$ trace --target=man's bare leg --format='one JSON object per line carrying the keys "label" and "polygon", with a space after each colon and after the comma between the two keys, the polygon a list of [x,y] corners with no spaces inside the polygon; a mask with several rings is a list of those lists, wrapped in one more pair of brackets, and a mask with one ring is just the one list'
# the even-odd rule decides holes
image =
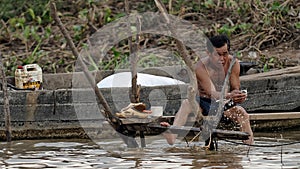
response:
{"label": "man's bare leg", "polygon": [[[192,111],[188,99],[184,99],[177,113],[176,114],[173,124],[175,126],[182,126],[186,123],[188,116],[191,112]],[[172,145],[174,144],[177,137],[177,134],[163,133],[165,134],[163,134],[166,139],[168,143],[168,144]],[[170,124],[165,122],[162,122],[161,125],[164,126],[170,126]]]}
{"label": "man's bare leg", "polygon": [[249,145],[253,144],[253,133],[251,128],[250,123],[249,115],[243,107],[239,106],[236,106],[224,112],[224,115],[235,122],[239,124],[241,128],[240,127],[241,131],[249,133],[250,135],[249,139],[244,141],[244,143]]}

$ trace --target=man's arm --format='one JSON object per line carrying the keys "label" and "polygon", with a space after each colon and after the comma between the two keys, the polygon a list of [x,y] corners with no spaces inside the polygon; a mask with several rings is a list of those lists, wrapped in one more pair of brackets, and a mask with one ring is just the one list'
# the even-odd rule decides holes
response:
{"label": "man's arm", "polygon": [[227,99],[231,99],[235,102],[237,103],[241,103],[245,101],[247,96],[246,94],[241,92],[240,89],[240,64],[236,58],[236,60],[234,67],[233,65],[232,71],[230,77],[230,93],[228,93],[226,97]]}
{"label": "man's arm", "polygon": [[239,64],[238,59],[236,59],[236,61],[233,67],[232,68],[232,69],[229,81],[230,81],[230,91],[236,90],[240,90],[240,80],[239,76],[240,72],[240,62]]}

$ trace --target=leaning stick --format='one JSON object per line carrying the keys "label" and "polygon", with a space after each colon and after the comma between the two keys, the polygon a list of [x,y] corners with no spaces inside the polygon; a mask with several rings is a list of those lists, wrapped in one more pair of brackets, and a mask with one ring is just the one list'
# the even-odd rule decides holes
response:
{"label": "leaning stick", "polygon": [[0,74],[2,78],[2,85],[3,93],[4,105],[5,121],[6,134],[7,142],[11,142],[11,137],[12,133],[11,128],[11,123],[10,112],[9,103],[7,87],[7,83],[6,78],[2,61],[2,57],[0,52]]}
{"label": "leaning stick", "polygon": [[52,14],[51,14],[54,19],[56,23],[59,27],[62,33],[66,39],[68,44],[71,49],[74,56],[77,57],[80,65],[83,69],[83,71],[88,80],[88,81],[93,88],[95,92],[98,99],[97,98],[97,102],[101,104],[104,108],[105,112],[103,112],[101,111],[105,117],[110,119],[110,122],[114,121],[115,119],[109,106],[107,102],[103,96],[101,92],[95,83],[94,80],[93,76],[92,76],[87,67],[80,56],[79,57],[79,53],[72,40],[68,32],[64,26],[63,25],[59,17],[58,17],[55,3],[51,2],[50,5],[50,7]]}
{"label": "leaning stick", "polygon": [[[189,55],[185,46],[182,41],[181,41],[176,38],[175,39],[176,45],[185,63],[189,68],[191,72],[190,73],[190,85],[188,88],[188,98],[189,102],[191,105],[192,109],[200,119],[199,120],[203,118],[202,113],[199,112],[199,108],[197,104],[198,104],[195,100],[197,88],[198,88],[197,83],[195,69],[193,64],[189,57]],[[168,13],[165,7],[161,1],[162,0],[154,0],[159,10],[162,14],[167,23],[168,28],[169,28],[171,33],[173,37],[177,37],[177,33],[175,29],[174,30],[174,25],[172,25],[169,18]]]}
{"label": "leaning stick", "polygon": [[222,87],[222,90],[221,91],[219,100],[220,100],[218,107],[217,113],[217,117],[221,118],[224,108],[224,101],[227,89],[227,88],[229,81],[230,76],[232,71],[232,69],[236,61],[236,59],[234,56],[232,60],[231,59],[230,65],[228,69],[228,71],[225,78],[224,83]]}
{"label": "leaning stick", "polygon": [[[137,62],[139,58],[138,55],[140,34],[141,28],[140,18],[137,17],[136,20],[136,25],[137,29],[135,42],[134,47],[133,49],[131,46],[131,63],[132,81],[132,95],[131,99],[132,101],[137,103],[140,102],[140,92],[141,86],[137,84]],[[130,27],[129,27],[130,29],[132,28]]]}
{"label": "leaning stick", "polygon": [[216,115],[217,119],[216,120],[208,121],[204,124],[204,129],[208,132],[212,132],[212,129],[216,127],[217,127],[218,124],[222,116],[222,114],[224,110],[224,105],[225,105],[224,101],[227,90],[227,85],[228,87],[229,80],[232,70],[233,67],[236,61],[236,59],[234,56],[230,63],[230,65],[223,84],[222,89],[220,93],[219,103]]}
{"label": "leaning stick", "polygon": [[[132,83],[132,88],[131,86],[132,91],[131,94],[130,99],[132,103],[136,103],[140,102],[140,87],[141,86],[137,85],[137,66],[138,56],[137,51],[138,53],[139,38],[141,29],[141,25],[140,20],[137,16],[136,23],[136,25],[137,29],[135,42],[133,45],[132,40],[131,26],[129,20],[127,23],[128,31],[129,35],[130,35],[128,39],[128,43],[130,51],[130,60],[131,68],[130,66],[131,71]],[[129,8],[129,5],[130,7],[128,0],[125,0],[125,11],[128,17],[130,13]]]}

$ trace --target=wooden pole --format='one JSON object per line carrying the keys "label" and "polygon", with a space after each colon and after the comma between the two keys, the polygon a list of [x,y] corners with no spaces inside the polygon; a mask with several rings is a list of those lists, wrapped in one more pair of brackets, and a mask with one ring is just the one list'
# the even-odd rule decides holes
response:
{"label": "wooden pole", "polygon": [[[229,68],[224,81],[220,95],[218,107],[216,115],[215,114],[216,119],[212,120],[206,120],[203,125],[203,129],[206,133],[204,134],[209,134],[213,133],[213,131],[217,126],[219,123],[222,116],[222,114],[224,110],[224,105],[225,105],[224,101],[227,90],[227,86],[229,82],[230,75],[233,67],[236,61],[236,59],[234,56],[232,60],[231,60]],[[208,145],[213,145],[210,141]]]}
{"label": "wooden pole", "polygon": [[[137,53],[139,48],[139,40],[140,36],[141,28],[140,18],[137,17],[136,22],[136,31],[137,29],[135,42],[133,45],[132,40],[132,32],[130,22],[127,22],[128,31],[129,35],[130,35],[128,39],[128,43],[130,51],[130,61],[131,67],[130,67],[132,78],[132,85],[131,90],[132,88],[130,99],[132,103],[136,103],[140,102],[140,87],[141,86],[137,85],[137,65],[138,57]],[[129,4],[128,0],[125,0],[125,11],[128,17],[129,17],[130,13]]]}
{"label": "wooden pole", "polygon": [[0,71],[2,82],[3,96],[4,104],[5,122],[6,134],[7,142],[11,142],[12,133],[11,128],[11,121],[10,114],[9,101],[7,87],[7,83],[4,68],[2,61],[2,56],[0,52]]}
{"label": "wooden pole", "polygon": [[140,39],[141,23],[140,18],[137,17],[136,20],[136,27],[137,29],[135,42],[134,44],[134,48],[132,49],[131,56],[131,66],[132,80],[132,101],[137,103],[140,102],[140,92],[141,86],[137,84],[137,77],[138,79],[137,72],[137,64],[139,57],[138,58],[139,43]]}
{"label": "wooden pole", "polygon": [[236,59],[234,56],[232,60],[231,60],[229,68],[225,78],[223,86],[222,85],[222,89],[221,91],[219,100],[220,100],[217,112],[217,117],[221,118],[224,108],[224,103],[225,105],[224,101],[227,90],[227,85],[228,87],[229,80],[231,73],[233,67],[236,61]]}
{"label": "wooden pole", "polygon": [[[139,17],[137,17],[136,20],[136,37],[135,42],[136,43],[132,44],[132,35],[131,24],[129,20],[127,23],[128,31],[129,35],[130,35],[128,39],[128,43],[130,51],[130,67],[132,80],[131,82],[132,84],[130,98],[131,103],[136,103],[140,102],[140,92],[141,86],[137,84],[137,77],[138,79],[137,72],[137,62],[139,58],[137,53],[139,49],[139,43],[141,28],[141,22]],[[144,131],[140,131],[141,147],[146,147],[146,145]],[[128,0],[125,0],[125,11],[127,15],[128,18],[130,14],[130,12],[129,4]]]}
{"label": "wooden pole", "polygon": [[80,65],[83,69],[83,71],[88,80],[88,81],[93,88],[95,92],[98,99],[97,98],[97,102],[101,104],[104,108],[105,112],[100,111],[102,112],[105,117],[110,119],[109,123],[110,122],[112,122],[116,121],[116,117],[113,115],[111,110],[107,102],[103,96],[101,92],[97,86],[95,82],[93,77],[89,71],[87,67],[80,56],[79,57],[79,53],[72,40],[68,32],[64,26],[63,25],[60,19],[57,14],[56,6],[54,2],[52,2],[50,3],[51,15],[59,27],[62,33],[66,39],[68,44],[71,49],[73,54],[78,60]]}
{"label": "wooden pole", "polygon": [[200,121],[203,117],[202,113],[199,111],[199,107],[198,104],[195,99],[196,97],[196,93],[198,90],[198,88],[196,76],[195,69],[193,64],[189,57],[189,55],[185,46],[182,41],[178,40],[176,37],[178,37],[177,34],[176,29],[175,31],[174,26],[171,22],[169,18],[168,13],[164,5],[161,1],[162,0],[154,0],[156,4],[156,5],[164,18],[166,20],[168,28],[169,28],[172,36],[175,37],[175,41],[179,52],[185,63],[189,68],[190,70],[190,84],[188,88],[188,99],[194,113],[196,113],[196,114]]}

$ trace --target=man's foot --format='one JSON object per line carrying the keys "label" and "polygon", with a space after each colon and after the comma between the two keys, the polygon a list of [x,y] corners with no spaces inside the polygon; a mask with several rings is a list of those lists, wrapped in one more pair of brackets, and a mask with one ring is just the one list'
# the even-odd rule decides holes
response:
{"label": "man's foot", "polygon": [[[173,134],[169,132],[168,133],[168,129],[167,131],[163,133],[163,135],[166,139],[168,143],[168,144],[173,145],[174,144],[177,137],[177,134]],[[161,122],[160,125],[166,127],[170,127],[171,125],[167,122]]]}

